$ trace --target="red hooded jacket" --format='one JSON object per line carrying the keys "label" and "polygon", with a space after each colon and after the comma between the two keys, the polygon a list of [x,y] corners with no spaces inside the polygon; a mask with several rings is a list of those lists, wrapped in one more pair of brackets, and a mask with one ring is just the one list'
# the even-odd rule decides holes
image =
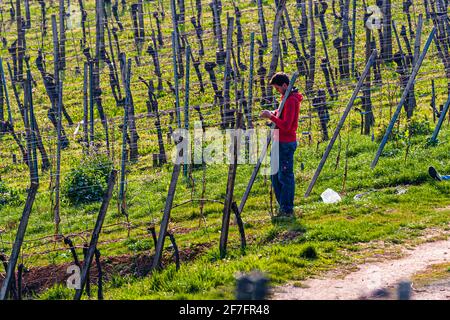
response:
{"label": "red hooded jacket", "polygon": [[278,141],[282,143],[296,142],[296,132],[298,127],[298,123],[300,107],[303,97],[298,91],[295,88],[287,99],[283,109],[281,117],[278,117],[279,111],[276,109],[270,119],[274,123],[276,124],[276,129],[279,129]]}

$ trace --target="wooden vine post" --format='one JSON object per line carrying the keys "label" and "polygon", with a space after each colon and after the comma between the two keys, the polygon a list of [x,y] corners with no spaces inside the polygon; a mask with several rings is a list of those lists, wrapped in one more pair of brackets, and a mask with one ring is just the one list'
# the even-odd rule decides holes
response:
{"label": "wooden vine post", "polygon": [[168,233],[167,231],[170,218],[171,211],[176,190],[178,180],[181,169],[181,163],[183,162],[185,149],[182,146],[187,144],[183,140],[183,136],[175,136],[174,140],[176,145],[177,151],[177,156],[174,165],[170,184],[164,210],[163,217],[161,222],[160,229],[152,265],[152,269],[161,269],[161,263],[162,253],[164,246],[165,239]]}
{"label": "wooden vine post", "polygon": [[383,138],[378,149],[374,159],[371,164],[371,168],[374,169],[377,164],[391,133],[401,111],[401,109],[405,102],[414,83],[415,79],[425,57],[432,42],[436,32],[436,28],[433,27],[422,52],[412,71],[407,84],[404,90],[400,101],[397,106],[396,110],[393,115]]}
{"label": "wooden vine post", "polygon": [[[225,200],[222,219],[222,224],[220,238],[220,257],[223,259],[226,255],[226,250],[227,246],[229,229],[230,217],[233,203],[235,182],[237,169],[237,165],[239,150],[239,146],[241,138],[242,118],[242,111],[237,113],[236,125],[235,130],[232,131],[231,138],[232,139],[231,144],[232,147],[231,152],[231,161],[229,165],[227,185]],[[243,246],[245,248],[245,235],[241,234],[241,239],[244,239]],[[238,212],[236,212],[237,214],[236,218],[239,220],[240,216]]]}
{"label": "wooden vine post", "polygon": [[[272,40],[272,57],[269,69],[268,77],[267,77],[269,81],[275,73],[278,65],[278,61],[280,56],[280,48],[279,44],[280,32],[282,17],[283,12],[286,5],[286,0],[279,0],[278,5],[273,25]],[[266,101],[271,105],[273,101],[272,88],[271,84],[267,84],[266,92],[268,96],[266,97]]]}
{"label": "wooden vine post", "polygon": [[307,197],[309,196],[325,164],[331,150],[334,144],[338,137],[347,117],[351,110],[359,92],[363,84],[364,80],[369,73],[372,65],[374,63],[377,52],[375,49],[372,53],[358,82],[348,103],[346,108],[336,128],[332,138],[329,143],[324,153],[317,169],[310,183],[304,196]]}
{"label": "wooden vine post", "polygon": [[101,207],[96,222],[96,224],[92,233],[91,239],[83,265],[81,272],[80,289],[77,289],[74,296],[74,300],[80,300],[89,275],[89,271],[97,249],[97,245],[98,241],[106,214],[112,195],[117,175],[117,170],[112,170],[109,176],[108,180],[107,189],[104,195]]}
{"label": "wooden vine post", "polygon": [[36,129],[34,125],[35,121],[31,99],[32,90],[31,89],[31,74],[28,69],[27,74],[27,80],[25,83],[25,91],[27,98],[24,107],[24,122],[27,140],[28,165],[30,172],[30,187],[28,190],[28,195],[16,235],[7,267],[6,274],[0,289],[0,300],[6,300],[15,280],[15,271],[28,224],[29,219],[38,189],[39,185],[38,172],[36,154],[36,140],[33,136],[33,131]]}

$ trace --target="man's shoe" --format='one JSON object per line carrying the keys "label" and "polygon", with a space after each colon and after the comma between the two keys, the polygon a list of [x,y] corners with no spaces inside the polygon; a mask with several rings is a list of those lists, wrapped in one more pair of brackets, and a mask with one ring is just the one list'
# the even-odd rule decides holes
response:
{"label": "man's shoe", "polygon": [[430,176],[434,179],[438,181],[442,181],[442,179],[440,175],[435,168],[431,166],[428,171]]}
{"label": "man's shoe", "polygon": [[294,210],[290,210],[290,211],[283,212],[283,215],[286,217],[293,217],[294,215]]}
{"label": "man's shoe", "polygon": [[294,212],[293,210],[287,211],[282,211],[280,210],[277,215],[274,216],[274,218],[290,218],[294,217]]}

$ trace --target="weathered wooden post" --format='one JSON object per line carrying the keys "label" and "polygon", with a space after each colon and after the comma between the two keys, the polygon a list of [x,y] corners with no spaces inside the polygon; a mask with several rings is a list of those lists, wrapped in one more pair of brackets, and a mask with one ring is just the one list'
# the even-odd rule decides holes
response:
{"label": "weathered wooden post", "polygon": [[155,250],[155,255],[153,259],[152,269],[161,269],[161,263],[162,253],[167,232],[173,201],[175,195],[176,187],[181,169],[181,162],[183,162],[184,156],[184,152],[186,152],[183,147],[179,147],[182,142],[183,138],[179,136],[174,138],[176,144],[177,150],[177,158],[174,164],[171,180],[169,187],[168,194],[165,205],[163,216],[161,223],[159,235],[157,243]]}
{"label": "weathered wooden post", "polygon": [[29,0],[24,0],[25,12],[25,17],[26,15],[25,21],[25,25],[24,25],[26,29],[31,29],[31,20],[30,7]]}
{"label": "weathered wooden post", "polygon": [[[338,90],[333,71],[330,61],[328,50],[323,32],[321,31],[320,33],[322,45],[324,50],[325,55],[325,59],[326,60],[322,59],[322,63],[324,64],[324,68],[323,66],[322,69],[324,73],[326,78],[327,78],[327,73],[330,78],[334,89],[334,94],[330,96],[334,99],[338,99]],[[333,90],[328,90],[331,91]]]}
{"label": "weathered wooden post", "polygon": [[347,79],[350,77],[349,54],[349,14],[350,0],[343,0],[345,1],[341,7],[342,13],[341,11],[342,19],[342,42],[341,47],[342,61],[341,59],[342,64],[342,68],[341,79]]}
{"label": "weathered wooden post", "polygon": [[406,45],[407,50],[408,54],[406,57],[407,58],[406,60],[409,66],[411,66],[413,58],[413,55],[411,46],[406,30],[406,28],[403,24],[401,27],[400,35],[403,39]]}
{"label": "weathered wooden post", "polygon": [[60,34],[59,41],[59,67],[58,67],[61,71],[65,70],[66,64],[66,57],[65,53],[66,53],[65,45],[66,41],[65,24],[65,13],[64,0],[59,0],[59,25],[60,29],[59,34]]}
{"label": "weathered wooden post", "polygon": [[[128,115],[128,125],[129,135],[130,157],[130,161],[137,161],[138,157],[139,157],[138,144],[139,137],[136,126],[136,121],[134,105],[133,99],[131,91],[131,59],[128,60],[127,72],[126,76],[128,77],[126,82],[127,86],[128,102],[128,109],[127,107]],[[123,59],[125,56],[123,53]]]}
{"label": "weathered wooden post", "polygon": [[204,46],[202,37],[203,35],[203,31],[195,18],[196,17],[191,17],[191,22],[195,28],[196,34],[200,47],[198,52],[200,56],[204,56]]}
{"label": "weathered wooden post", "polygon": [[257,0],[258,12],[258,22],[260,26],[262,39],[262,46],[264,49],[268,47],[268,39],[267,35],[266,24],[265,20],[264,15],[262,0]]}
{"label": "weathered wooden post", "polygon": [[62,146],[61,135],[62,107],[63,85],[63,81],[60,77],[58,87],[58,94],[57,117],[57,135],[58,139],[57,144],[56,167],[55,197],[54,213],[55,231],[55,235],[60,235],[60,229],[59,227],[61,219],[60,218],[60,184],[61,162],[61,150]]}
{"label": "weathered wooden post", "polygon": [[42,141],[37,124],[37,122],[35,118],[33,101],[32,94],[32,82],[31,73],[28,67],[27,72],[27,77],[25,82],[24,95],[24,100],[26,105],[25,110],[25,115],[29,111],[29,116],[27,120],[31,131],[31,144],[29,153],[31,154],[30,168],[32,168],[31,177],[32,181],[39,183],[38,166],[37,147],[39,138],[40,143],[43,148]]}
{"label": "weathered wooden post", "polygon": [[413,32],[411,17],[410,8],[413,4],[412,0],[405,0],[407,1],[403,1],[403,14],[404,12],[407,16],[409,31],[410,36],[411,38],[414,37],[414,30]]}
{"label": "weathered wooden post", "polygon": [[137,51],[138,56],[136,57],[136,61],[140,66],[140,56],[142,51],[142,47],[144,42],[144,34],[143,17],[142,4],[142,0],[138,0],[140,1],[131,5],[131,12],[133,24],[134,38],[135,44]]}
{"label": "weathered wooden post", "polygon": [[315,28],[314,18],[313,11],[313,4],[312,0],[308,0],[309,10],[310,33],[309,52],[309,61],[308,70],[309,68],[308,76],[306,80],[306,94],[311,95],[313,91],[314,82],[315,78],[316,51]]}
{"label": "weathered wooden post", "polygon": [[434,143],[437,142],[437,138],[440,131],[442,125],[448,112],[450,105],[450,94],[441,112],[440,113],[439,119],[434,131],[430,140],[430,142]]}
{"label": "weathered wooden post", "polygon": [[253,121],[252,117],[253,113],[252,111],[253,103],[253,89],[254,67],[254,54],[255,38],[255,34],[253,31],[250,35],[250,65],[249,72],[248,91],[248,95],[246,115],[248,126],[249,129],[253,129]]}
{"label": "weathered wooden post", "polygon": [[178,70],[176,55],[176,44],[177,40],[176,38],[176,34],[173,30],[172,35],[172,43],[173,67],[174,73],[175,93],[176,98],[175,103],[176,113],[176,117],[178,128],[181,128],[181,119],[180,111],[179,90],[179,85],[178,81],[179,77]]}
{"label": "weathered wooden post", "polygon": [[122,214],[126,217],[128,217],[128,214],[126,210],[125,188],[126,182],[126,163],[128,158],[127,155],[127,142],[128,126],[129,120],[128,118],[129,114],[128,109],[130,104],[129,85],[128,81],[129,81],[128,75],[129,73],[129,65],[127,65],[126,57],[123,52],[119,58],[121,69],[122,78],[122,82],[126,96],[125,95],[124,111],[124,115],[122,129],[122,142],[121,165],[121,172],[119,190],[119,200],[120,210]]}
{"label": "weathered wooden post", "polygon": [[160,65],[158,52],[155,35],[153,30],[152,35],[152,40],[153,46],[151,45],[148,46],[147,53],[152,57],[155,70],[155,73],[158,78],[158,91],[163,91],[162,76]]}
{"label": "weathered wooden post", "polygon": [[[83,0],[79,0],[79,3],[81,15],[81,27],[83,36],[81,41],[80,39],[81,44],[81,48],[84,50],[86,47],[87,42],[86,31],[87,12],[84,7]],[[44,2],[43,9],[43,15],[45,12],[45,4]]]}
{"label": "weathered wooden post", "polygon": [[231,63],[231,51],[233,43],[232,44],[232,39],[234,24],[234,18],[227,16],[227,36],[226,49],[225,66],[223,91],[224,101],[224,106],[225,128],[233,128],[233,111],[230,110],[230,97],[231,75],[232,70]]}
{"label": "weathered wooden post", "polygon": [[83,149],[88,155],[89,151],[88,122],[88,92],[89,84],[88,86],[89,72],[89,63],[85,62],[84,65],[84,71],[83,92],[83,139],[84,145]]}
{"label": "weathered wooden post", "polygon": [[[189,93],[190,77],[190,57],[191,51],[189,46],[187,46],[185,53],[186,68],[185,77],[185,83],[184,116],[184,128],[188,133],[189,131],[189,97],[190,91]],[[183,173],[185,178],[187,179],[188,175],[188,160],[189,152],[185,152],[184,155]],[[190,148],[190,146],[187,147]]]}
{"label": "weathered wooden post", "polygon": [[216,63],[219,65],[224,65],[225,61],[226,53],[224,49],[221,22],[219,10],[219,4],[217,0],[212,0],[212,1],[209,5],[212,11],[213,15],[214,22],[214,26],[213,26],[218,48],[216,52]]}
{"label": "weathered wooden post", "polygon": [[351,45],[352,49],[352,60],[351,64],[352,74],[356,79],[355,59],[355,55],[356,37],[356,18],[357,0],[353,0],[352,3],[352,41]]}
{"label": "weathered wooden post", "polygon": [[329,119],[329,114],[326,102],[326,95],[324,90],[321,89],[317,91],[317,95],[313,98],[312,103],[313,107],[317,113],[318,115],[322,131],[322,139],[323,141],[327,141],[329,140],[327,123],[329,122],[330,118]]}
{"label": "weathered wooden post", "polygon": [[184,76],[184,72],[182,56],[181,43],[181,38],[179,33],[178,16],[176,10],[176,4],[175,0],[171,0],[170,5],[171,3],[171,12],[173,31],[175,35],[175,39],[174,41],[172,37],[172,45],[175,45],[175,49],[174,51],[176,55],[176,58],[178,70],[178,77],[182,77]]}
{"label": "weathered wooden post", "polygon": [[151,80],[148,85],[148,88],[149,102],[152,107],[152,111],[156,114],[155,126],[156,126],[158,138],[159,153],[158,162],[159,160],[159,165],[165,164],[167,162],[166,157],[161,126],[160,116],[157,99],[154,93],[153,83]]}
{"label": "weathered wooden post", "polygon": [[408,95],[417,75],[418,72],[427,53],[433,39],[436,33],[436,27],[433,28],[428,38],[424,48],[418,60],[415,64],[404,91],[403,92],[401,99],[393,116],[386,131],[375,157],[371,165],[372,170],[377,164],[380,156],[396,122],[399,115]]}
{"label": "weathered wooden post", "polygon": [[438,51],[438,55],[441,59],[444,65],[445,70],[448,81],[448,92],[450,96],[450,55],[448,49],[449,45],[448,32],[449,27],[448,26],[447,3],[442,0],[436,0],[434,4],[436,5],[436,12],[434,9],[433,2],[430,3],[433,11],[432,19],[435,27],[437,29],[435,41]]}
{"label": "weathered wooden post", "polygon": [[200,87],[200,92],[202,92],[203,93],[205,89],[204,90],[204,85],[201,71],[200,70],[200,58],[196,59],[195,60],[192,52],[192,50],[190,55],[192,60],[192,61],[197,77]]}
{"label": "weathered wooden post", "polygon": [[304,0],[300,2],[301,14],[301,21],[298,27],[298,31],[300,38],[301,43],[304,56],[307,57],[308,55],[306,48],[306,43],[308,35],[308,16],[306,10],[306,1]]}
{"label": "weathered wooden post", "polygon": [[326,40],[329,38],[327,25],[325,19],[326,12],[328,8],[328,6],[327,2],[323,0],[319,0],[319,3],[321,7],[321,9],[319,10],[317,15],[319,19],[321,24],[321,28],[323,33]]}
{"label": "weathered wooden post", "polygon": [[[362,88],[362,106],[364,110],[364,134],[369,135],[372,127],[374,123],[374,116],[372,111],[371,90],[371,73],[369,72],[365,79],[364,84]],[[372,38],[372,31],[368,28],[364,22],[366,35],[366,41],[365,52],[366,64],[369,60],[371,55],[372,50],[371,45],[372,41],[371,36]],[[369,18],[369,14],[365,14],[365,22]]]}
{"label": "weathered wooden post", "polygon": [[291,44],[294,48],[296,52],[296,61],[297,69],[300,75],[305,76],[306,76],[306,71],[307,67],[306,66],[305,59],[301,54],[300,50],[295,34],[292,24],[291,20],[286,7],[285,6],[284,12],[284,16],[289,28],[290,34],[291,35],[289,39],[288,39]]}
{"label": "weathered wooden post", "polygon": [[1,85],[3,89],[3,93],[7,107],[8,116],[8,120],[9,124],[13,127],[14,125],[14,121],[12,116],[9,98],[4,71],[3,64],[3,60],[0,56],[0,69]]}
{"label": "weathered wooden post", "polygon": [[[15,281],[15,271],[20,252],[31,212],[32,208],[39,185],[39,181],[37,172],[36,147],[36,141],[35,137],[32,137],[32,130],[36,129],[34,125],[35,122],[31,97],[28,97],[26,101],[24,113],[24,121],[27,138],[28,162],[30,173],[30,187],[28,190],[28,195],[16,235],[7,267],[6,274],[0,289],[0,300],[6,300],[10,289],[13,285],[12,282]],[[31,95],[31,79],[29,69],[27,73],[28,80],[25,84],[26,90],[26,96]]]}
{"label": "weathered wooden post", "polygon": [[17,33],[18,37],[17,44],[17,81],[21,83],[23,82],[24,67],[23,63],[26,50],[25,27],[24,20],[21,13],[21,9],[20,0],[16,0],[16,9],[17,29]]}
{"label": "weathered wooden post", "polygon": [[154,12],[153,15],[154,19],[155,18],[157,29],[158,34],[157,37],[159,46],[163,46],[164,44],[161,27],[161,21],[160,21],[158,12]]}
{"label": "weathered wooden post", "polygon": [[[286,0],[280,0],[277,9],[273,25],[272,40],[272,57],[269,69],[268,78],[269,82],[272,77],[276,71],[280,54],[279,40],[279,36],[281,24],[281,19],[284,8],[286,4]],[[269,83],[266,90],[267,96],[267,102],[271,103],[273,102],[272,87]]]}
{"label": "weathered wooden post", "polygon": [[[417,31],[415,39],[414,53],[413,55],[409,44],[408,39],[406,35],[406,29],[404,38],[408,46],[409,56],[409,61],[411,66],[416,63],[420,54],[420,49],[421,39],[423,24],[423,19],[422,14],[420,14],[418,23],[417,27]],[[410,119],[412,118],[415,107],[416,109],[415,88],[414,83],[408,95],[407,110],[407,118]],[[402,28],[403,33],[404,28]]]}
{"label": "weathered wooden post", "polygon": [[[27,121],[32,123],[29,126],[33,126],[32,135],[35,143],[33,146],[38,148],[41,155],[42,163],[42,170],[45,171],[50,167],[50,162],[42,140],[37,122],[34,116],[34,112],[32,107],[31,82],[32,84],[31,72],[29,76],[28,75],[29,65],[27,68],[27,77],[29,77],[30,85],[29,90],[25,89],[25,86],[28,85],[25,81],[24,88],[24,97],[26,98],[25,103],[29,105],[31,104],[31,114]],[[21,114],[24,121],[25,122],[26,111],[25,108],[21,102],[19,96],[15,83],[12,83],[12,86],[15,98]],[[11,68],[7,62],[9,72],[12,80],[12,75]],[[28,150],[28,160],[30,155]]]}
{"label": "weathered wooden post", "polygon": [[261,97],[260,101],[261,107],[265,107],[266,103],[267,95],[265,81],[267,70],[264,65],[263,56],[264,58],[264,49],[263,49],[261,41],[257,40],[259,46],[258,49],[258,57],[259,67],[257,71],[257,75],[258,75],[261,93]]}
{"label": "weathered wooden post", "polygon": [[84,261],[82,271],[81,269],[80,289],[77,289],[73,300],[80,300],[84,289],[94,255],[97,249],[97,245],[98,241],[106,214],[112,194],[114,187],[117,175],[117,170],[112,170],[109,176],[108,181],[107,189],[103,198],[102,204],[97,219],[96,224],[94,228],[89,246],[86,257]]}
{"label": "weathered wooden post", "polygon": [[238,158],[240,137],[241,133],[241,129],[242,113],[238,112],[236,121],[236,125],[235,129],[232,133],[231,139],[232,137],[231,145],[232,147],[229,167],[227,184],[225,200],[222,219],[222,224],[220,236],[220,257],[223,259],[226,255],[226,251],[228,239],[229,227],[232,203],[233,203],[235,182],[237,169],[237,162]]}
{"label": "weathered wooden post", "polygon": [[432,110],[433,114],[433,123],[436,123],[436,117],[440,117],[440,112],[437,110],[436,105],[436,100],[435,85],[435,81],[436,80],[432,79],[431,84],[431,101],[430,106]]}
{"label": "weathered wooden post", "polygon": [[101,67],[101,61],[104,60],[105,53],[104,20],[104,0],[96,0],[96,43],[95,58],[93,74],[93,89],[94,101],[97,107],[98,112],[100,116],[101,121],[104,128],[105,134],[106,147],[108,156],[109,156],[110,152],[108,125],[105,113],[103,108],[102,101],[102,91],[100,85]]}
{"label": "weathered wooden post", "polygon": [[137,10],[139,25],[139,40],[142,45],[145,41],[145,34],[144,17],[144,13],[143,0],[138,0],[138,12]]}
{"label": "weathered wooden post", "polygon": [[90,143],[89,148],[94,146],[94,115],[94,81],[93,77],[94,69],[94,64],[93,59],[89,60],[89,121],[90,125],[89,132],[90,135],[89,139]]}
{"label": "weathered wooden post", "polygon": [[393,56],[392,39],[392,25],[391,0],[382,0],[382,4],[383,22],[383,33],[382,48],[381,53],[382,51],[382,57],[384,61],[391,61]]}
{"label": "weathered wooden post", "polygon": [[324,153],[317,169],[306,191],[304,196],[307,197],[309,196],[320,174],[332,148],[344,124],[347,117],[351,110],[359,92],[363,84],[363,81],[370,71],[372,64],[374,63],[377,51],[373,51],[357,84],[350,99],[344,112],[336,128],[332,138],[329,143]]}

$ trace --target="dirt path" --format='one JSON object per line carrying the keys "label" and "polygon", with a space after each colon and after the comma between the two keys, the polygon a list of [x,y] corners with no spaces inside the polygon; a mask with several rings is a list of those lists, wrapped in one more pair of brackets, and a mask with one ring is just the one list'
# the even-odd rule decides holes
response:
{"label": "dirt path", "polygon": [[[447,240],[427,243],[418,246],[411,250],[404,250],[404,256],[398,259],[364,264],[357,266],[357,271],[351,273],[342,278],[338,278],[335,271],[327,274],[320,278],[307,280],[301,283],[301,287],[290,285],[281,286],[274,289],[272,299],[281,300],[346,300],[372,298],[374,292],[385,288],[387,292],[391,291],[390,297],[395,299],[395,292],[391,293],[401,280],[409,280],[416,274],[423,272],[431,266],[450,262],[450,239]],[[414,280],[412,284],[413,290],[411,299],[450,299],[450,272],[447,278],[424,285],[419,288],[415,287]]]}

